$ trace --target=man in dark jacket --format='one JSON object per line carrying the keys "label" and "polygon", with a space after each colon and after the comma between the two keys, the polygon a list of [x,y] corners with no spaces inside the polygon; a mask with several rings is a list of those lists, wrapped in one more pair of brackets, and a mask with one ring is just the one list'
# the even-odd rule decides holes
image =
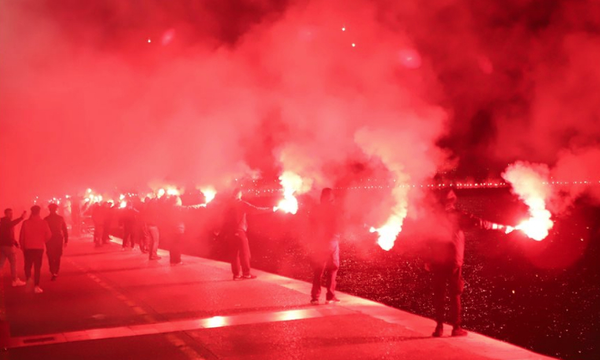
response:
{"label": "man in dark jacket", "polygon": [[95,246],[98,247],[102,246],[103,242],[104,234],[104,230],[105,232],[104,226],[105,220],[107,216],[107,211],[105,207],[100,203],[96,203],[92,205],[91,211],[91,215],[94,225],[94,233],[93,235]]}
{"label": "man in dark jacket", "polygon": [[[132,201],[128,201],[126,208],[122,209],[121,216],[121,222],[123,225],[123,232],[122,249],[125,250],[128,248],[133,249],[137,240],[138,230],[139,213],[134,207]],[[140,242],[140,249],[142,249],[142,246]]]}
{"label": "man in dark jacket", "polygon": [[333,190],[329,188],[324,188],[321,193],[320,203],[317,208],[313,210],[312,221],[313,232],[311,255],[311,263],[313,271],[313,283],[311,293],[311,304],[318,305],[321,291],[321,280],[324,274],[326,275],[325,288],[326,286],[326,303],[335,303],[340,301],[335,295],[336,282],[336,278],[340,263],[339,254],[340,226],[340,211],[335,207]]}
{"label": "man in dark jacket", "polygon": [[60,262],[64,247],[66,247],[68,240],[68,232],[66,223],[63,217],[57,214],[58,206],[52,202],[48,207],[50,214],[44,219],[48,224],[52,233],[52,237],[46,244],[47,256],[49,264],[50,273],[52,274],[52,281],[56,280],[60,267]]}
{"label": "man in dark jacket", "polygon": [[41,269],[43,258],[43,254],[46,244],[52,238],[52,233],[47,222],[40,217],[41,208],[35,204],[31,209],[31,214],[29,218],[23,222],[20,232],[19,242],[24,254],[25,270],[27,281],[31,280],[31,268],[34,267],[34,292],[38,294],[44,292],[39,286]]}
{"label": "man in dark jacket", "polygon": [[273,211],[273,208],[265,207],[258,207],[242,200],[242,191],[238,187],[232,194],[232,199],[227,212],[223,229],[225,237],[229,240],[231,249],[231,265],[233,276],[233,280],[254,279],[257,277],[251,274],[250,261],[251,256],[247,234],[248,225],[247,218],[247,213],[263,213]]}
{"label": "man in dark jacket", "polygon": [[146,198],[144,202],[140,216],[143,229],[144,242],[149,254],[149,260],[159,260],[160,258],[157,254],[158,247],[160,238],[160,234],[158,225],[160,221],[160,214],[158,201],[155,199]]}
{"label": "man in dark jacket", "polygon": [[110,235],[115,217],[115,213],[117,209],[112,201],[108,201],[104,204],[105,208],[105,214],[103,230],[102,239],[102,244],[108,244],[111,239]]}
{"label": "man in dark jacket", "polygon": [[445,300],[446,288],[449,287],[450,307],[450,322],[453,326],[452,336],[466,336],[467,332],[461,327],[461,296],[464,286],[462,275],[462,269],[464,257],[465,237],[463,229],[469,229],[478,228],[487,230],[491,229],[506,230],[505,226],[489,222],[459,210],[456,207],[457,196],[451,189],[442,193],[441,199],[444,209],[436,220],[436,227],[439,235],[432,241],[430,263],[426,266],[432,271],[433,279],[434,303],[436,315],[436,326],[433,337],[442,337],[445,308]]}
{"label": "man in dark jacket", "polygon": [[21,281],[17,276],[15,249],[19,246],[14,234],[14,227],[22,221],[25,217],[26,211],[18,218],[13,220],[13,210],[9,208],[4,211],[5,216],[0,219],[0,271],[3,267],[7,258],[9,262],[11,271],[12,283],[13,287],[25,285],[25,282]]}

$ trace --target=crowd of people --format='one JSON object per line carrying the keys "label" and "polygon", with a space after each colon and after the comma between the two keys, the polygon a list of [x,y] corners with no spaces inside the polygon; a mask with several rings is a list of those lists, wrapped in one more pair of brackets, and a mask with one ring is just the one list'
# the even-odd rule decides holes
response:
{"label": "crowd of people", "polygon": [[[157,251],[159,243],[168,248],[171,266],[181,264],[182,243],[185,230],[185,213],[192,208],[198,208],[197,205],[183,205],[179,196],[164,196],[159,198],[129,199],[125,207],[119,208],[109,202],[93,204],[84,211],[89,214],[93,222],[93,241],[96,247],[101,247],[110,241],[114,222],[118,221],[120,225],[123,251],[133,250],[135,246],[152,261],[160,260]],[[432,272],[436,327],[432,335],[436,337],[442,336],[445,317],[445,301],[447,288],[450,296],[450,322],[453,326],[452,336],[463,336],[467,334],[461,327],[461,295],[463,288],[462,269],[464,254],[464,229],[474,228],[503,230],[507,227],[489,222],[458,210],[455,205],[457,200],[456,194],[452,190],[443,192],[439,200],[439,212],[436,216],[436,235],[428,243],[429,252],[426,268]],[[34,205],[27,220],[25,212],[15,220],[11,209],[6,209],[0,223],[0,270],[7,259],[10,264],[12,287],[27,285],[17,277],[16,251],[20,248],[23,252],[26,282],[33,282],[35,294],[44,292],[39,286],[44,249],[47,255],[52,282],[57,279],[62,253],[68,242],[69,236],[65,219],[57,213],[58,207],[55,203],[48,206],[50,214],[42,220],[40,206]],[[340,301],[336,296],[336,278],[340,263],[340,242],[342,235],[342,210],[336,203],[333,189],[326,188],[321,191],[320,203],[311,211],[310,222],[311,240],[308,247],[313,274],[310,303],[318,306],[323,285],[326,289],[325,303],[336,303]],[[231,263],[232,279],[236,281],[257,279],[251,270],[247,214],[273,212],[277,208],[256,206],[244,200],[241,189],[235,189],[225,205],[219,231],[228,246]],[[15,226],[23,221],[18,241],[15,235]],[[75,221],[80,218],[80,214],[72,215],[74,230],[80,227]]]}
{"label": "crowd of people", "polygon": [[[60,269],[60,262],[63,250],[67,245],[69,236],[66,223],[63,217],[57,214],[58,206],[51,203],[48,207],[50,214],[42,219],[41,214],[41,207],[37,205],[32,206],[29,218],[25,220],[26,211],[18,219],[13,219],[13,210],[9,208],[4,211],[5,216],[0,219],[0,269],[2,269],[6,260],[10,263],[10,268],[13,287],[23,286],[31,281],[33,268],[33,287],[35,294],[44,292],[40,286],[41,273],[44,251],[46,251],[52,281],[56,280]],[[25,277],[27,282],[22,281],[17,274],[17,263],[16,251],[20,248],[23,252]],[[23,221],[18,242],[15,236],[15,227]]]}

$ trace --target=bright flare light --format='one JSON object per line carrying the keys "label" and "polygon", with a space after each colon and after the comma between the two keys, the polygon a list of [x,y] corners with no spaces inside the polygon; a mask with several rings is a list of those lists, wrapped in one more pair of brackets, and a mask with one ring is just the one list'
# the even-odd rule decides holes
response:
{"label": "bright flare light", "polygon": [[550,218],[551,216],[550,212],[544,209],[535,212],[530,219],[524,221],[515,227],[515,229],[523,231],[527,236],[536,241],[540,241],[547,237],[549,233],[549,229],[553,228],[553,222]]}
{"label": "bright flare light", "polygon": [[296,214],[298,209],[298,204],[297,200],[293,195],[294,191],[292,190],[284,189],[284,199],[282,199],[274,209],[274,211],[281,210],[287,213]]}
{"label": "bright flare light", "polygon": [[204,194],[205,198],[205,202],[199,206],[201,206],[206,207],[208,203],[210,203],[215,197],[217,192],[213,187],[209,186],[210,187],[202,188],[199,190]]}
{"label": "bright flare light", "polygon": [[549,195],[549,189],[544,185],[547,181],[549,171],[547,166],[539,164],[531,164],[522,162],[518,162],[512,165],[501,175],[513,186],[513,192],[521,198],[529,208],[530,218],[517,225],[515,229],[523,231],[527,236],[537,241],[541,241],[548,236],[549,231],[553,226],[553,222],[551,219],[551,213],[546,209],[545,204],[546,199]]}
{"label": "bright flare light", "polygon": [[294,195],[296,194],[305,192],[310,189],[310,184],[308,184],[298,175],[290,171],[284,171],[282,175],[279,177],[284,193],[284,197],[273,210],[276,211],[281,210],[287,213],[296,214],[298,209],[298,202]]}
{"label": "bright flare light", "polygon": [[167,195],[174,196],[178,196],[180,195],[180,191],[176,188],[172,187],[167,187],[166,191]]}
{"label": "bright flare light", "polygon": [[379,228],[370,227],[370,233],[378,232],[378,238],[377,243],[383,250],[388,251],[392,249],[394,245],[397,235],[401,232],[402,228],[402,220],[399,216],[392,215],[388,220],[386,224]]}
{"label": "bright flare light", "polygon": [[127,201],[123,200],[121,200],[120,203],[119,208],[126,208],[127,204]]}

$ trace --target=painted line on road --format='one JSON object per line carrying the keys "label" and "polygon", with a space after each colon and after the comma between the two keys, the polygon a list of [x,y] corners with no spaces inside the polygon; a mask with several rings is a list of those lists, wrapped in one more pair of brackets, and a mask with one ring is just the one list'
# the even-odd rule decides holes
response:
{"label": "painted line on road", "polygon": [[[309,319],[333,316],[354,314],[356,313],[345,308],[334,306],[316,306],[311,308],[269,312],[261,312],[240,314],[227,316],[215,316],[207,318],[197,318],[175,321],[126,326],[90,329],[86,330],[42,335],[10,338],[7,345],[9,349],[83,341],[108,339],[189,331],[261,323],[270,323]],[[174,345],[181,346],[180,341],[173,341]]]}

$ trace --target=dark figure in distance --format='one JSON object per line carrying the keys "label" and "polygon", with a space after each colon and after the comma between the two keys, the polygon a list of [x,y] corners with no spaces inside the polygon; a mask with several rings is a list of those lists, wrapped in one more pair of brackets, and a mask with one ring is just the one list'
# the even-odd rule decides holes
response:
{"label": "dark figure in distance", "polygon": [[431,242],[431,255],[430,262],[425,266],[432,271],[433,279],[434,302],[436,317],[436,327],[433,336],[438,337],[442,336],[445,311],[445,304],[446,288],[449,288],[450,306],[450,322],[453,326],[452,336],[466,336],[467,332],[461,327],[461,296],[464,286],[462,275],[462,269],[464,257],[465,237],[463,230],[476,228],[505,230],[505,226],[492,223],[456,209],[457,196],[451,189],[442,193],[441,201],[444,208],[436,220],[436,229],[438,236]]}
{"label": "dark figure in distance", "polygon": [[335,295],[336,278],[340,263],[339,255],[340,225],[340,213],[334,204],[334,197],[333,190],[329,188],[324,188],[321,193],[320,204],[315,208],[311,217],[313,230],[313,234],[311,254],[311,263],[313,271],[313,281],[311,293],[311,304],[319,304],[319,299],[321,291],[321,281],[324,273],[326,277],[325,283],[326,291],[326,303],[333,303],[339,302]]}
{"label": "dark figure in distance", "polygon": [[13,220],[13,210],[9,208],[4,211],[5,216],[0,219],[0,269],[2,269],[6,260],[8,259],[10,267],[12,282],[13,287],[25,285],[25,282],[21,281],[17,276],[15,248],[19,247],[14,234],[14,227],[25,219],[26,211],[18,218]]}
{"label": "dark figure in distance", "polygon": [[98,247],[102,246],[102,240],[104,236],[104,228],[105,220],[107,216],[107,211],[106,207],[99,203],[95,203],[97,204],[92,205],[91,211],[91,215],[94,225],[94,235],[93,235],[95,246]]}
{"label": "dark figure in distance", "polygon": [[181,199],[177,196],[168,196],[165,201],[166,202],[165,215],[165,227],[169,242],[169,256],[171,265],[177,265],[182,263],[181,258],[181,248],[183,244],[185,230],[184,215],[184,209],[182,206]]}
{"label": "dark figure in distance", "polygon": [[[138,233],[138,223],[139,213],[134,207],[132,202],[128,200],[126,208],[122,210],[121,221],[123,225],[123,231],[122,250],[133,249],[135,245]],[[140,249],[142,249],[142,246],[140,242]]]}
{"label": "dark figure in distance", "polygon": [[81,234],[82,221],[81,212],[81,208],[79,199],[76,197],[70,199],[71,209],[72,232],[76,236],[82,235]]}
{"label": "dark figure in distance", "polygon": [[105,214],[103,230],[102,239],[102,244],[108,244],[110,240],[110,234],[115,216],[116,208],[112,202],[109,201],[104,204],[105,208]]}
{"label": "dark figure in distance", "polygon": [[264,213],[272,211],[272,208],[262,207],[257,207],[247,202],[242,200],[242,193],[241,189],[235,189],[225,217],[223,232],[230,245],[231,253],[231,267],[233,275],[233,280],[250,279],[254,279],[257,277],[251,274],[250,261],[251,256],[247,234],[248,225],[247,218],[247,213]]}
{"label": "dark figure in distance", "polygon": [[44,291],[39,287],[40,281],[40,276],[44,250],[46,243],[52,238],[52,233],[47,222],[40,217],[41,208],[36,205],[31,208],[31,213],[30,218],[24,221],[21,228],[19,242],[24,254],[25,270],[26,279],[29,281],[31,277],[31,268],[34,267],[34,293],[41,293]]}
{"label": "dark figure in distance", "polygon": [[157,253],[160,237],[160,233],[158,225],[160,220],[159,207],[157,200],[146,198],[143,205],[140,215],[145,247],[147,248],[149,255],[149,260],[159,260],[160,258]]}
{"label": "dark figure in distance", "polygon": [[52,275],[51,281],[57,280],[56,279],[60,269],[60,262],[64,247],[66,247],[68,242],[68,232],[66,223],[63,217],[57,214],[58,206],[55,204],[50,204],[48,207],[50,214],[44,219],[48,224],[52,233],[52,237],[46,244],[47,255],[48,259],[50,272]]}

